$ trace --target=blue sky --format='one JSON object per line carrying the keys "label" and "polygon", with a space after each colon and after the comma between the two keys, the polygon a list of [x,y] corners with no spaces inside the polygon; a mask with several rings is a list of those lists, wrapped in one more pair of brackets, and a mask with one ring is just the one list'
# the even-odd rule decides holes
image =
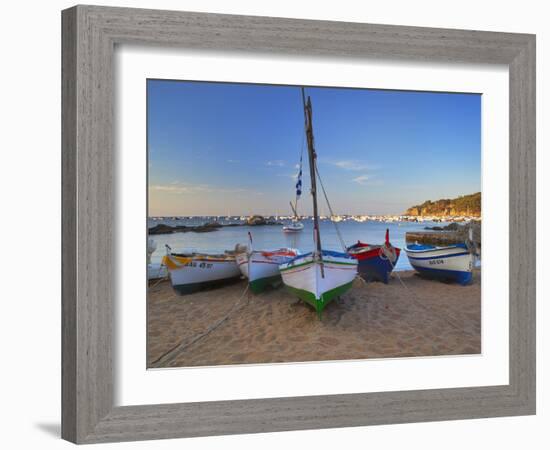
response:
{"label": "blue sky", "polygon": [[[154,80],[147,80],[148,120],[149,215],[209,215],[290,214],[289,201],[294,199],[294,181],[302,147],[304,151],[304,188],[299,208],[303,214],[311,214],[306,146],[303,137],[304,122],[301,95],[299,87]],[[331,88],[305,88],[313,103],[313,122],[319,170],[336,214],[399,214],[413,204],[481,191],[481,96],[476,94],[459,94]]]}

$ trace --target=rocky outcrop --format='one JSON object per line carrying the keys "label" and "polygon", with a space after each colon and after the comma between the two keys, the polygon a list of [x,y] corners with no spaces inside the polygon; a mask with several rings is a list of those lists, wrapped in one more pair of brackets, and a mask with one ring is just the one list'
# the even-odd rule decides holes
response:
{"label": "rocky outcrop", "polygon": [[442,246],[465,242],[469,237],[469,230],[472,228],[473,241],[479,249],[481,246],[481,222],[473,221],[464,225],[460,225],[456,223],[452,223],[444,227],[426,227],[426,231],[406,232],[406,239],[407,243],[421,243]]}
{"label": "rocky outcrop", "polygon": [[462,196],[452,199],[442,199],[434,201],[429,200],[419,205],[415,205],[409,208],[405,213],[405,215],[412,216],[421,216],[444,217],[456,216],[481,217],[481,193],[479,192],[469,195]]}
{"label": "rocky outcrop", "polygon": [[268,220],[262,216],[258,215],[254,215],[250,217],[246,220],[246,225],[251,226],[273,225],[284,225],[281,223],[276,221],[270,220]]}
{"label": "rocky outcrop", "polygon": [[195,226],[190,226],[180,225],[172,226],[164,224],[160,224],[156,225],[148,230],[148,235],[168,234],[178,232],[199,232],[199,233],[215,231],[224,225],[217,223],[206,223],[206,224]]}
{"label": "rocky outcrop", "polygon": [[427,227],[423,228],[426,230],[441,231],[457,231],[461,229],[461,225],[455,222],[454,222],[442,227],[440,226]]}
{"label": "rocky outcrop", "polygon": [[282,223],[275,221],[271,221],[266,219],[262,216],[255,215],[250,217],[246,222],[242,223],[223,224],[216,222],[211,222],[196,226],[177,225],[173,226],[165,224],[158,224],[148,229],[148,234],[150,235],[169,234],[179,232],[193,232],[202,233],[215,231],[225,227],[248,226],[279,225],[283,225]]}
{"label": "rocky outcrop", "polygon": [[258,215],[253,215],[247,219],[246,224],[250,226],[263,225],[267,224],[267,220],[262,216]]}

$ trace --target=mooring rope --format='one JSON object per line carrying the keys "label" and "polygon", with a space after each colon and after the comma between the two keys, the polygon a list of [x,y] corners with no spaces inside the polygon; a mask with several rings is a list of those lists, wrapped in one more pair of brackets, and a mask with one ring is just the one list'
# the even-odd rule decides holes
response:
{"label": "mooring rope", "polygon": [[204,331],[195,336],[190,340],[186,342],[181,342],[166,352],[150,364],[153,367],[165,367],[165,365],[173,360],[189,347],[208,335],[216,329],[223,323],[241,306],[241,302],[247,293],[249,288],[249,284],[247,281],[246,288],[226,315]]}
{"label": "mooring rope", "polygon": [[388,260],[392,266],[392,271],[394,267],[393,263],[397,258],[397,253],[394,246],[382,245],[379,251],[379,254],[380,258],[384,260]]}
{"label": "mooring rope", "polygon": [[161,263],[161,264],[159,267],[158,274],[157,272],[158,277],[157,281],[148,288],[153,288],[159,285],[161,282],[166,281],[169,279],[168,271],[167,273],[164,277],[160,277],[161,271],[164,266],[165,268],[165,265]]}

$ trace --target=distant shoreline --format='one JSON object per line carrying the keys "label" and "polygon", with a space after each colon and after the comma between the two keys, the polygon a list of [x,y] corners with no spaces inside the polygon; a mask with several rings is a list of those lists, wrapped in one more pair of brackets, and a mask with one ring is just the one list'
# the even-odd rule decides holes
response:
{"label": "distant shoreline", "polygon": [[[280,221],[289,221],[295,218],[291,216],[261,216],[255,215],[251,216],[183,216],[149,217],[147,220],[158,223],[149,227],[147,232],[151,235],[168,234],[179,232],[192,232],[203,233],[216,231],[222,228],[244,226],[281,226],[285,224]],[[478,217],[452,216],[448,217],[420,216],[385,215],[339,215],[331,217],[333,222],[344,222],[348,221],[361,222],[385,222],[383,223],[405,222],[420,223],[424,222],[447,223],[459,223],[478,222],[482,219]],[[196,225],[178,224],[177,221],[187,221],[190,220],[197,220],[201,222]],[[300,216],[298,220],[311,220],[312,216]],[[322,216],[320,219],[324,221],[330,221],[330,217]],[[174,224],[167,224],[166,222],[177,222]]]}
{"label": "distant shoreline", "polygon": [[[386,215],[364,214],[342,214],[334,216],[336,219],[349,220],[359,219],[368,220],[389,220],[419,222],[427,221],[440,222],[481,221],[481,216],[461,215],[446,216],[424,215],[417,216],[413,215],[390,214]],[[205,219],[212,220],[238,220],[245,221],[250,218],[259,216],[257,215],[233,215],[229,216],[223,215],[187,215],[177,216],[170,215],[166,216],[149,216],[148,219],[152,221]],[[294,216],[278,215],[266,215],[260,216],[266,219],[283,220],[292,220]],[[314,216],[308,215],[299,216],[299,220],[311,220]],[[320,216],[320,220],[329,220],[330,216]]]}

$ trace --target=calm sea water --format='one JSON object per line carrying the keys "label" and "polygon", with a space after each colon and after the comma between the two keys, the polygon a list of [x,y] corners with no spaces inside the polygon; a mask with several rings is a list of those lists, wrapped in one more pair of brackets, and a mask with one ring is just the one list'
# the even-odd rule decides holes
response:
{"label": "calm sea water", "polygon": [[[152,263],[159,263],[166,251],[165,244],[169,245],[173,251],[192,249],[196,251],[211,252],[221,252],[234,248],[237,243],[247,244],[249,231],[252,235],[254,248],[259,249],[273,249],[283,247],[295,247],[306,253],[314,249],[311,219],[303,219],[304,228],[302,232],[291,234],[282,232],[282,225],[266,226],[243,226],[222,228],[216,231],[204,233],[189,232],[158,235],[151,236],[158,246],[152,257]],[[351,220],[336,223],[346,245],[351,245],[359,240],[371,244],[383,244],[386,229],[389,229],[391,243],[396,247],[405,248],[405,232],[423,230],[425,226],[444,225],[446,223],[425,222],[421,223],[409,222],[395,222],[387,223],[375,221],[358,222]],[[329,220],[321,220],[321,239],[323,249],[341,251],[342,249],[334,223]],[[167,219],[148,220],[148,227],[163,223],[169,225],[199,225],[213,220],[206,218],[184,218],[175,220]],[[407,257],[403,251],[396,266],[396,270],[412,270]],[[220,223],[231,223],[231,220],[219,220]],[[290,221],[280,221],[285,224]]]}

